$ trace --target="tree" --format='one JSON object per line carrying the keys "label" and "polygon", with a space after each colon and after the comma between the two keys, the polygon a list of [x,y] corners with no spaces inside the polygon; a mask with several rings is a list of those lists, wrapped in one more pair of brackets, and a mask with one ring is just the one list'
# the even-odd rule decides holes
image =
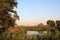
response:
{"label": "tree", "polygon": [[58,30],[60,30],[60,21],[58,20],[56,20],[56,25]]}
{"label": "tree", "polygon": [[13,11],[14,7],[17,7],[17,3],[16,0],[0,0],[0,33],[1,33],[6,30],[10,27],[12,27],[10,26],[14,27],[15,22],[18,18],[19,20],[19,16],[18,16],[16,11],[14,9]]}
{"label": "tree", "polygon": [[59,33],[59,40],[60,40],[60,20],[56,20],[56,23],[57,27],[56,28],[58,29]]}
{"label": "tree", "polygon": [[55,26],[55,22],[53,20],[49,20],[48,19],[47,24],[51,26]]}
{"label": "tree", "polygon": [[38,24],[38,26],[45,26],[43,25],[45,24],[42,23]]}
{"label": "tree", "polygon": [[49,20],[48,19],[47,24],[50,25],[51,29],[51,33],[52,35],[51,36],[52,38],[55,37],[56,33],[55,28],[55,22],[53,20]]}

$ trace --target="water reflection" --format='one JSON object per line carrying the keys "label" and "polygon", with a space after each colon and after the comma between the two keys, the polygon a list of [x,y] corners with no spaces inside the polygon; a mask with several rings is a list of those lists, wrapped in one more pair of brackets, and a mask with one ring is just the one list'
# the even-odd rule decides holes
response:
{"label": "water reflection", "polygon": [[35,34],[39,35],[43,35],[47,34],[47,31],[39,31],[41,32],[35,31],[27,31],[26,34],[29,35],[35,35]]}
{"label": "water reflection", "polygon": [[29,35],[39,34],[39,32],[37,31],[27,31],[26,34]]}

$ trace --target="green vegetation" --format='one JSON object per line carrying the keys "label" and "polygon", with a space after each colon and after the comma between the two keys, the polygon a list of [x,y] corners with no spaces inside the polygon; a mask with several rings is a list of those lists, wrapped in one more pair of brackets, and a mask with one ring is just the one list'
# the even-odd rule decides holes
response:
{"label": "green vegetation", "polygon": [[0,0],[0,33],[4,32],[5,30],[12,26],[13,28],[15,24],[15,22],[18,18],[19,20],[19,17],[16,12],[17,11],[13,10],[15,6],[16,7],[17,6],[17,2],[14,0]]}
{"label": "green vegetation", "polygon": [[[6,31],[8,31],[8,28],[13,27],[14,27],[15,23],[16,20],[19,19],[19,16],[18,16],[16,11],[12,9],[14,9],[14,7],[17,7],[17,3],[16,0],[0,0],[0,40],[5,40],[5,36],[9,37],[8,36],[8,35],[6,35],[10,33]],[[10,36],[11,35],[9,35],[9,36]],[[7,39],[6,38],[6,40],[7,40]]]}
{"label": "green vegetation", "polygon": [[[14,24],[15,26],[15,22],[18,18],[19,20],[19,17],[16,12],[14,9],[13,11],[14,7],[17,7],[17,2],[14,0],[0,0],[0,40],[60,40],[60,21],[58,20],[57,19],[56,23],[52,20],[48,20],[47,23],[47,25],[40,24],[37,26],[35,26],[40,28],[44,29],[37,32],[42,32],[41,34],[42,35],[39,34],[38,36],[37,34],[33,35],[26,35],[26,31],[27,31],[29,30],[23,27],[15,27]],[[46,31],[47,33],[43,35],[42,34],[45,29],[48,29],[49,28],[51,29],[47,30]],[[33,29],[32,28],[32,30],[33,30]],[[37,29],[36,28],[36,30],[37,30]]]}
{"label": "green vegetation", "polygon": [[[26,31],[28,31],[23,27],[19,27],[14,31],[12,32],[8,31],[4,32],[4,33],[3,37],[2,35],[3,39],[0,39],[1,40],[60,40],[59,35],[59,31],[57,30],[55,30],[56,34],[53,35],[51,31],[46,31],[47,33],[43,35],[38,34],[30,35],[26,35]],[[40,32],[44,32],[42,31],[37,31]],[[37,27],[38,27],[38,26],[37,25]],[[0,38],[1,38],[1,37],[0,36]]]}

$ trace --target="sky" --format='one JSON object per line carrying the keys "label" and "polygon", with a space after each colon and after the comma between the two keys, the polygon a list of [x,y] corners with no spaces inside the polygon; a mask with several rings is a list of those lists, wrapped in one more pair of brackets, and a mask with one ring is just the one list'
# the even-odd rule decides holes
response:
{"label": "sky", "polygon": [[17,23],[19,25],[23,25],[27,26],[28,24],[28,26],[32,25],[36,25],[40,23],[46,24],[46,21],[49,20],[60,20],[60,0],[17,0],[18,4],[16,10],[20,18],[19,22],[18,20]]}

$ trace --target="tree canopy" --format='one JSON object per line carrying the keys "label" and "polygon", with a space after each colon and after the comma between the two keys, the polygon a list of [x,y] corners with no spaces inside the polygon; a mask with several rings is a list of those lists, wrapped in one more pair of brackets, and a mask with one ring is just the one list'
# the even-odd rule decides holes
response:
{"label": "tree canopy", "polygon": [[56,26],[58,27],[56,27],[60,32],[60,20],[56,20]]}
{"label": "tree canopy", "polygon": [[47,24],[51,26],[55,26],[55,22],[53,20],[49,20],[48,19]]}
{"label": "tree canopy", "polygon": [[6,29],[10,27],[10,26],[14,27],[15,22],[18,18],[19,20],[19,16],[18,16],[16,11],[12,9],[14,9],[14,7],[17,7],[17,3],[16,0],[0,0],[0,30],[4,31],[2,30],[5,29]]}

